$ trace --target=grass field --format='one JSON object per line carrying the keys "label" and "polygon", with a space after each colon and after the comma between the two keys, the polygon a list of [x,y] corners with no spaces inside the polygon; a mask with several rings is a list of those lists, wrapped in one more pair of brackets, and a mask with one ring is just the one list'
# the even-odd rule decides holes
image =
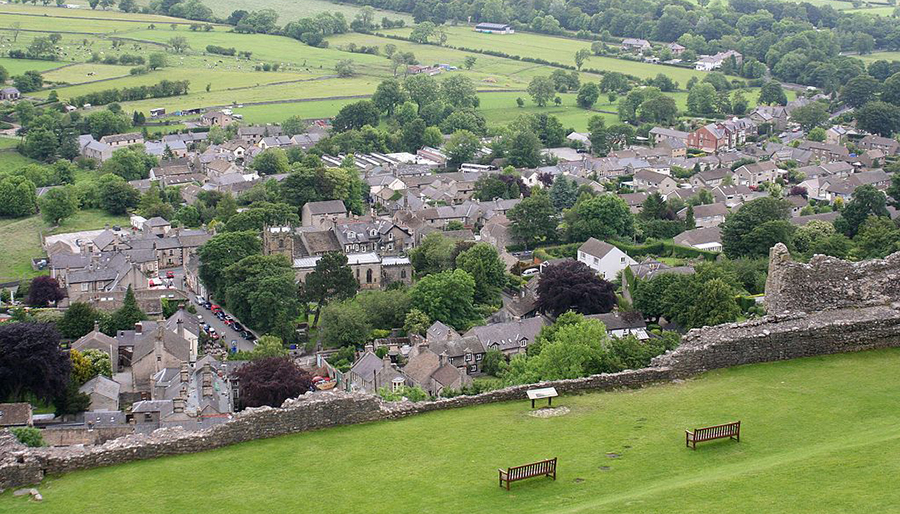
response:
{"label": "grass field", "polygon": [[38,216],[19,219],[0,219],[0,255],[0,281],[26,278],[39,274],[31,268],[30,260],[43,255],[40,242],[41,231],[48,235],[52,234],[88,230],[101,229],[107,224],[128,224],[128,217],[112,216],[102,211],[90,210],[79,211],[71,218],[65,220],[61,226],[53,230]]}
{"label": "grass field", "polygon": [[6,57],[0,57],[0,66],[2,66],[8,71],[11,76],[18,75],[30,70],[42,71],[53,69],[62,65],[62,63],[50,61],[45,61],[22,59],[13,59]]}
{"label": "grass field", "polygon": [[[278,24],[282,25],[300,18],[313,17],[319,12],[343,13],[348,22],[352,21],[361,8],[360,6],[339,4],[324,0],[266,0],[262,1],[256,0],[205,0],[201,2],[212,9],[215,15],[225,18],[235,10],[242,9],[249,11],[265,8],[275,9],[279,14]],[[379,22],[385,15],[392,20],[401,19],[405,20],[408,24],[414,22],[409,14],[380,10],[376,10],[375,19]]]}
{"label": "grass field", "polygon": [[900,52],[875,52],[870,54],[858,55],[854,56],[868,63],[879,60],[896,61],[900,61]]}
{"label": "grass field", "polygon": [[[712,372],[693,380],[632,391],[567,396],[554,403],[572,410],[567,416],[542,419],[529,417],[526,400],[425,414],[398,421],[343,427],[252,442],[200,454],[172,457],[74,473],[50,479],[39,487],[44,500],[40,505],[5,493],[0,499],[0,512],[119,513],[125,504],[131,509],[155,512],[287,512],[309,509],[315,497],[351,512],[432,513],[467,512],[715,513],[781,512],[800,513],[895,512],[900,508],[900,492],[893,479],[900,470],[900,402],[898,398],[900,350],[886,350],[756,365]],[[538,478],[513,484],[510,493],[498,487],[496,469],[554,456],[559,458],[558,481]],[[722,441],[701,444],[695,452],[685,448],[683,429],[742,420],[742,442]]]}
{"label": "grass field", "polygon": [[[581,48],[590,48],[590,42],[581,40],[530,33],[521,33],[502,35],[475,33],[470,27],[459,26],[445,28],[448,37],[447,44],[458,47],[498,51],[508,54],[538,58],[569,65],[574,65],[574,55]],[[659,73],[667,74],[683,86],[693,75],[702,78],[704,73],[689,69],[624,60],[607,57],[592,56],[584,65],[585,68],[618,71],[643,78],[654,77]],[[382,32],[404,35],[408,35],[411,29],[390,29]]]}

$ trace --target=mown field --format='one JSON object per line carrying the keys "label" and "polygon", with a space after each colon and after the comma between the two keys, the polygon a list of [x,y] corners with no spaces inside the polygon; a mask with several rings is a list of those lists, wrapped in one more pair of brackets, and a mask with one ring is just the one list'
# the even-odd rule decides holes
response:
{"label": "mown field", "polygon": [[[131,509],[160,513],[248,512],[309,510],[310,502],[323,498],[349,512],[432,513],[458,512],[716,513],[781,512],[799,513],[896,512],[900,507],[900,493],[893,480],[900,469],[900,401],[894,391],[900,386],[900,350],[894,349],[763,364],[710,372],[696,379],[631,391],[587,394],[561,398],[553,404],[570,408],[569,415],[542,419],[528,416],[529,404],[526,400],[425,414],[397,421],[343,427],[252,442],[200,454],[172,457],[74,473],[49,479],[39,487],[44,500],[40,505],[7,493],[0,497],[0,512],[119,513],[125,504]],[[497,468],[558,456],[558,481],[537,478],[513,484],[510,493],[498,487]],[[695,452],[684,447],[684,429],[742,420],[742,442],[720,441],[701,444]]]}

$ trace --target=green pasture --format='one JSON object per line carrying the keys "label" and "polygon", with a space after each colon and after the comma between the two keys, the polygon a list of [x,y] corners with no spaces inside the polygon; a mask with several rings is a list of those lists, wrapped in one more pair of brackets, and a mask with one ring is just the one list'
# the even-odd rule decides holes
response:
{"label": "green pasture", "polygon": [[25,59],[13,59],[6,57],[0,57],[0,66],[2,66],[8,71],[11,76],[19,75],[27,71],[33,70],[38,71],[43,71],[59,67],[62,63],[50,61],[33,60]]}
{"label": "green pasture", "polygon": [[[397,513],[498,512],[535,513],[719,513],[780,512],[822,514],[854,512],[894,512],[900,509],[900,493],[893,479],[900,470],[900,400],[895,393],[900,384],[900,350],[893,349],[778,362],[715,371],[682,383],[657,385],[639,390],[564,396],[553,403],[571,410],[566,416],[533,418],[526,400],[436,412],[394,421],[341,427],[246,443],[204,453],[151,460],[51,477],[40,486],[43,502],[37,503],[5,493],[0,499],[0,512],[119,513],[125,504],[130,509],[159,513],[194,512],[283,512],[308,510],[312,498],[323,498],[350,511]],[[514,483],[510,492],[498,487],[497,469],[551,457],[558,457],[558,479],[536,478]],[[684,447],[684,429],[741,420],[742,442],[722,440],[700,444],[695,452]]]}
{"label": "green pasture", "polygon": [[[590,48],[590,42],[581,40],[531,33],[520,33],[505,35],[476,33],[469,26],[445,27],[448,37],[447,44],[452,46],[503,52],[510,55],[538,58],[569,65],[574,65],[574,55],[581,48]],[[654,77],[660,73],[666,74],[683,85],[693,76],[703,77],[703,73],[690,69],[618,59],[610,57],[592,56],[583,66],[587,68],[622,72],[643,78]],[[382,32],[407,36],[411,29],[393,29]]]}
{"label": "green pasture", "polygon": [[42,232],[48,235],[68,232],[101,229],[107,224],[128,224],[128,219],[124,216],[113,216],[99,210],[80,210],[72,217],[64,221],[60,227],[53,229],[43,221],[39,215],[18,219],[0,219],[0,256],[0,281],[26,278],[40,274],[31,269],[31,259],[44,255],[40,242],[40,236]]}
{"label": "green pasture", "polygon": [[[278,24],[283,25],[303,17],[313,17],[320,12],[342,13],[348,22],[352,21],[361,8],[360,6],[336,3],[325,0],[266,0],[262,2],[253,0],[203,0],[203,3],[213,10],[215,15],[224,18],[228,16],[235,10],[241,9],[249,11],[265,8],[272,8],[279,13]],[[409,14],[376,9],[375,18],[379,23],[382,18],[386,16],[392,20],[403,19],[408,24],[414,22]]]}

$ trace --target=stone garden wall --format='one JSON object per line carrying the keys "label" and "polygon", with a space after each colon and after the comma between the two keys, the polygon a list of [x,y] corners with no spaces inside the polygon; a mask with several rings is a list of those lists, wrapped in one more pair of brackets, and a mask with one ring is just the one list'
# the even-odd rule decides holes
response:
{"label": "stone garden wall", "polygon": [[[865,266],[824,259],[805,266],[786,262],[774,265],[789,281],[804,274],[815,283],[846,276],[855,278],[841,279],[844,287],[854,291],[858,302],[852,307],[837,307],[804,313],[798,307],[831,305],[840,298],[834,288],[812,284],[796,287],[779,282],[777,303],[789,298],[796,302],[791,310],[742,323],[727,324],[690,331],[677,349],[655,358],[648,368],[545,383],[511,387],[477,395],[419,403],[402,402],[388,403],[375,396],[340,392],[316,393],[289,400],[280,408],[247,409],[225,423],[203,431],[187,432],[180,429],[161,429],[149,435],[130,435],[94,446],[28,449],[17,443],[8,432],[0,432],[0,489],[39,482],[45,474],[54,474],[165,456],[198,452],[247,441],[337,426],[396,419],[432,411],[513,400],[525,402],[525,390],[540,386],[554,386],[561,394],[640,387],[648,384],[690,377],[707,370],[747,364],[888,347],[900,347],[900,303],[892,299],[899,294],[885,285],[900,257],[897,253],[884,263]],[[827,301],[809,299],[801,302],[802,291],[820,292]],[[867,268],[872,274],[860,275]],[[773,250],[773,260],[780,255]]]}

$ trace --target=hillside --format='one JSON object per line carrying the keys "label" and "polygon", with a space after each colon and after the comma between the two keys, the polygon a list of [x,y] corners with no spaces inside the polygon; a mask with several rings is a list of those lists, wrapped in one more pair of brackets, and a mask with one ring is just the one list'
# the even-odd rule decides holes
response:
{"label": "hillside", "polygon": [[[329,506],[349,511],[388,512],[722,512],[886,512],[900,505],[900,497],[890,478],[897,472],[900,443],[895,427],[900,419],[893,394],[900,382],[895,370],[900,361],[900,350],[886,350],[773,363],[716,371],[685,383],[661,385],[636,391],[591,394],[561,398],[558,403],[572,410],[567,416],[544,419],[528,417],[529,406],[523,401],[432,413],[396,421],[346,427],[248,443],[215,451],[76,473],[48,480],[39,488],[44,497],[41,512],[121,512],[121,506],[155,512],[273,512]],[[514,483],[510,493],[497,487],[497,468],[558,455],[559,480],[535,479]],[[743,421],[742,442],[707,442],[694,451],[685,448],[683,429],[735,420]],[[22,512],[25,501],[8,492],[0,498],[1,512]]]}

